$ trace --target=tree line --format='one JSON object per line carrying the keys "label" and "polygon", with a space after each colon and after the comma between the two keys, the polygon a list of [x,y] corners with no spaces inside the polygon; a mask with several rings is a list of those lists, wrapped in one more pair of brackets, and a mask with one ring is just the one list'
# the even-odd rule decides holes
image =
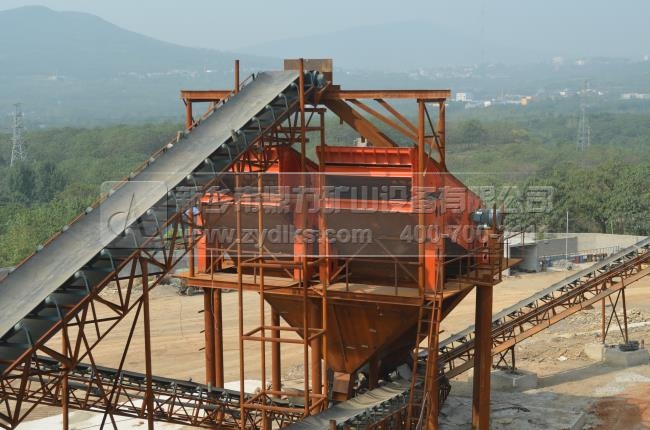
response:
{"label": "tree line", "polygon": [[[447,132],[448,168],[470,186],[517,187],[545,186],[553,189],[552,209],[541,213],[519,212],[509,214],[506,220],[511,228],[532,225],[552,231],[565,230],[566,210],[570,212],[570,230],[650,235],[650,157],[650,120],[644,113],[602,113],[592,119],[592,146],[585,151],[579,151],[575,144],[578,117],[550,112],[536,112],[528,115],[462,115],[462,119],[449,121]],[[0,136],[0,266],[14,265],[99,197],[101,182],[123,178],[158,148],[168,142],[183,125],[175,123],[153,123],[87,129],[67,128],[37,130],[27,133],[28,160],[10,167],[8,160],[10,152],[9,136]],[[326,122],[328,145],[351,145],[357,136],[353,130],[333,119]],[[318,144],[318,136],[310,136],[309,157],[315,157],[314,146]]]}

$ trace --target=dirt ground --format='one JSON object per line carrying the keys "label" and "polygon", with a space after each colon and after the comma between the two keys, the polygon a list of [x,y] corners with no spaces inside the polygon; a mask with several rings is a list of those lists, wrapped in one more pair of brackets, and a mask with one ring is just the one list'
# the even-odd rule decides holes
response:
{"label": "dirt ground", "polygon": [[[593,309],[577,314],[518,345],[516,351],[518,368],[538,373],[539,388],[512,397],[497,393],[493,395],[493,416],[502,428],[554,428],[542,422],[536,427],[529,418],[529,424],[522,427],[499,411],[516,410],[521,406],[538,408],[541,419],[555,406],[558,415],[587,412],[584,429],[635,429],[650,428],[650,365],[622,369],[591,361],[583,352],[583,344],[595,341],[600,327],[600,305]],[[154,374],[186,380],[204,381],[203,344],[203,295],[180,296],[172,286],[160,286],[153,290],[151,300]],[[495,288],[494,311],[498,311],[564,278],[573,272],[546,272],[537,274],[524,274],[507,278]],[[636,340],[650,340],[650,279],[646,278],[627,289],[627,302],[630,326],[630,338]],[[237,293],[223,294],[224,306],[226,381],[239,380],[237,326]],[[96,349],[94,355],[99,365],[117,367],[126,337],[130,324],[124,321]],[[473,323],[474,311],[474,295],[470,294],[443,322],[443,339]],[[300,346],[283,345],[282,357],[283,375],[287,376],[286,384],[301,383],[302,350]],[[144,346],[141,337],[136,336],[130,347],[124,368],[135,371],[144,371]],[[465,374],[452,381],[452,401],[462,410],[472,391]],[[259,343],[251,342],[247,347],[246,379],[260,379]],[[246,294],[245,299],[245,325],[252,328],[258,325],[259,301],[255,294]],[[32,420],[58,414],[57,408],[38,407],[28,418]],[[613,329],[607,342],[620,342],[620,336]]]}

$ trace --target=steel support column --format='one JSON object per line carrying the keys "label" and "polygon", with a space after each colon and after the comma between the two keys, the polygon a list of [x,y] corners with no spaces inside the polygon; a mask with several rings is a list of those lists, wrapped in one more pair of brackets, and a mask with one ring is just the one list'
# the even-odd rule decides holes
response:
{"label": "steel support column", "polygon": [[629,342],[628,322],[627,311],[625,292],[625,289],[624,287],[621,291],[621,295],[623,311],[623,320],[624,328],[623,326],[624,334],[624,342],[627,343]]}
{"label": "steel support column", "polygon": [[[65,365],[60,369],[63,373],[61,384],[61,392],[62,418],[62,430],[69,430],[69,378],[68,374],[70,369]],[[68,351],[68,345],[69,343],[67,327],[64,327],[62,331],[62,354],[67,357]]]}
{"label": "steel support column", "polygon": [[188,254],[188,262],[189,276],[194,278],[195,274],[195,254],[194,221],[195,223],[194,207],[191,207],[187,216],[189,221],[188,226],[188,234],[189,244],[190,248]]}
{"label": "steel support column", "polygon": [[[272,342],[271,349],[271,371],[272,369],[271,380],[272,391],[277,392],[281,392],[281,345],[279,341]],[[280,313],[275,308],[271,308],[271,325],[274,327],[280,327]],[[271,337],[274,339],[280,339],[280,330],[276,329],[271,329]]]}
{"label": "steel support column", "polygon": [[474,360],[473,394],[472,413],[472,430],[485,430],[489,429],[490,414],[490,381],[492,358],[491,352],[492,342],[491,324],[492,316],[493,286],[480,286],[476,288],[476,314],[475,318],[476,336],[476,350]]}
{"label": "steel support column", "polygon": [[234,92],[236,95],[239,91],[240,83],[240,62],[237,58],[237,60],[235,60],[234,69]]}
{"label": "steel support column", "polygon": [[368,365],[369,370],[368,375],[368,390],[372,390],[379,387],[379,370],[380,362],[376,356],[370,358]]}
{"label": "steel support column", "polygon": [[188,130],[192,128],[193,122],[192,101],[188,99],[185,100],[186,111],[186,115],[185,128]]}
{"label": "steel support column", "polygon": [[606,334],[606,299],[604,296],[601,302],[601,343],[605,344]]}
{"label": "steel support column", "polygon": [[[322,368],[321,364],[322,350],[322,340],[321,336],[316,336],[310,341],[311,353],[311,385],[312,393],[318,395],[322,394]],[[317,312],[313,311],[309,313],[310,319],[309,328],[319,328],[321,324],[321,317]]]}
{"label": "steel support column", "polygon": [[214,329],[214,360],[215,386],[223,388],[225,383],[224,374],[223,336],[223,316],[222,293],[222,289],[214,289],[212,292],[212,305]]}
{"label": "steel support column", "polygon": [[206,384],[213,386],[216,384],[215,369],[216,369],[215,362],[215,325],[213,307],[213,295],[216,291],[211,288],[204,288],[204,322],[205,344],[205,371],[206,369],[205,380]]}
{"label": "steel support column", "polygon": [[152,358],[151,343],[150,314],[149,297],[148,270],[148,263],[145,258],[140,258],[140,262],[142,274],[142,291],[143,313],[144,339],[145,359],[146,389],[145,402],[148,430],[154,430],[154,400],[152,386],[152,367],[151,356]]}
{"label": "steel support column", "polygon": [[440,149],[440,157],[441,155],[440,163],[442,168],[446,169],[446,113],[446,109],[445,102],[443,101],[439,103],[439,113],[437,131],[439,141]]}

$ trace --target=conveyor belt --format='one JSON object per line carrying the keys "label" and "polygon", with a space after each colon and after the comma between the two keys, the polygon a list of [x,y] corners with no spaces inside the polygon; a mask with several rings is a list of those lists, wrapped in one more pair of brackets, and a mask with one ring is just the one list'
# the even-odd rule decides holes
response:
{"label": "conveyor belt", "polygon": [[[236,391],[208,386],[188,381],[152,376],[152,389],[156,420],[200,427],[238,429],[240,420],[240,392]],[[102,413],[109,409],[115,415],[146,419],[146,412],[142,406],[146,393],[146,375],[138,372],[125,371],[99,366],[94,367],[87,364],[79,364],[68,372],[69,399],[68,403],[71,408]],[[55,360],[39,358],[38,364],[45,374],[59,371],[59,363]],[[41,404],[60,407],[62,402],[56,390],[51,390],[41,399]],[[48,380],[42,381],[43,376],[32,376],[24,387],[27,392],[32,390],[32,383],[37,388],[43,385],[48,386]],[[115,386],[119,387],[118,395],[113,396],[108,394],[113,392]],[[18,400],[18,396],[10,395],[11,399]],[[107,394],[110,398],[107,405]],[[279,405],[284,405],[280,400]]]}
{"label": "conveyor belt", "polygon": [[[108,282],[128,275],[125,262],[143,253],[152,258],[175,250],[166,248],[172,242],[165,230],[166,222],[173,217],[187,218],[187,204],[192,196],[214,181],[219,174],[227,169],[265,133],[297,109],[299,93],[297,71],[259,73],[237,93],[228,98],[196,127],[185,132],[185,137],[160,149],[139,171],[132,173],[128,179],[109,191],[103,201],[85,212],[0,281],[0,374],[6,374],[61,328],[65,319],[69,319]],[[307,88],[316,88],[319,77],[315,71],[306,74],[305,84]],[[171,267],[152,267],[152,271],[163,273]],[[162,261],[173,261],[165,255]]]}
{"label": "conveyor belt", "polygon": [[[102,250],[121,247],[119,234],[123,233],[125,227],[109,230],[103,221],[107,214],[115,214],[130,209],[128,225],[146,214],[147,210],[167,199],[167,193],[180,185],[194,185],[190,183],[185,184],[187,176],[201,167],[207,159],[233,139],[232,131],[241,129],[292,84],[298,80],[297,72],[265,72],[258,75],[256,79],[209,117],[184,140],[171,148],[94,209],[81,218],[53,241],[14,270],[0,285],[0,337],[4,336],[21,320],[59,288],[67,283],[92,260],[99,257]],[[215,168],[222,170],[229,159],[223,158],[224,162]],[[137,204],[131,206],[130,201],[134,195]]]}
{"label": "conveyor belt", "polygon": [[[650,264],[650,238],[646,238],[600,262],[596,263],[505,309],[494,315],[492,325],[493,355],[502,352],[517,343],[560,321],[570,315],[615,292],[650,273],[650,268],[640,266]],[[440,342],[439,360],[445,374],[451,378],[469,369],[473,362],[474,334],[474,325]]]}

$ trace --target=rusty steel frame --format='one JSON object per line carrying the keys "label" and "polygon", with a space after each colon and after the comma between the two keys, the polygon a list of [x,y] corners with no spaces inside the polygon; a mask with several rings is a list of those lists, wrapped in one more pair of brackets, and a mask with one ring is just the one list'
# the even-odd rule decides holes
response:
{"label": "rusty steel frame", "polygon": [[[629,338],[627,312],[625,293],[625,288],[623,288],[617,291],[615,299],[612,299],[612,295],[608,296],[601,301],[601,315],[602,319],[601,334],[601,342],[605,345],[607,337],[613,321],[614,319],[620,331],[624,343],[629,343]],[[609,301],[611,308],[609,318],[606,318],[606,300]],[[622,304],[622,308],[621,312],[623,321],[619,318],[618,309],[619,300]]]}
{"label": "rusty steel frame", "polygon": [[[271,428],[272,424],[282,426],[318,412],[327,406],[328,380],[320,366],[320,354],[326,356],[327,310],[327,276],[321,291],[314,294],[321,299],[322,315],[313,315],[309,305],[314,299],[306,273],[309,266],[318,267],[320,272],[328,273],[327,256],[312,262],[303,256],[292,263],[276,261],[266,253],[261,243],[255,258],[244,259],[241,252],[241,219],[237,221],[237,258],[241,387],[238,393],[211,387],[223,381],[223,346],[218,334],[222,330],[220,292],[215,290],[205,298],[206,349],[206,365],[207,387],[156,377],[152,374],[149,303],[149,292],[189,252],[192,272],[195,264],[193,250],[201,237],[204,226],[198,225],[190,208],[200,205],[200,197],[195,196],[162,227],[173,232],[160,252],[137,250],[122,262],[118,271],[108,277],[86,298],[69,311],[56,328],[62,331],[61,352],[43,343],[35,343],[30,353],[10,367],[0,382],[0,428],[15,428],[39,403],[63,407],[65,426],[69,408],[104,412],[104,421],[109,420],[116,428],[115,415],[146,419],[149,429],[155,420],[196,426],[234,429]],[[299,100],[260,135],[250,146],[256,148],[239,156],[229,165],[232,172],[263,172],[274,162],[264,148],[300,143],[302,181],[306,170],[307,132],[319,132],[324,147],[323,104],[376,146],[398,146],[369,120],[367,116],[416,143],[417,150],[418,183],[423,184],[425,159],[429,155],[445,169],[445,100],[450,96],[450,91],[396,90],[374,91],[343,91],[330,84],[319,90],[312,86],[305,91],[304,65],[300,60]],[[300,274],[298,286],[304,310],[302,327],[289,329],[301,333],[305,365],[304,382],[305,386],[304,403],[301,408],[285,407],[273,401],[284,392],[279,387],[280,343],[289,341],[280,335],[288,329],[280,325],[279,314],[273,314],[270,326],[265,320],[264,305],[267,289],[264,283],[264,269],[279,264]],[[261,343],[263,381],[265,381],[265,343],[272,342],[272,387],[252,396],[244,393],[244,341],[257,341]],[[184,91],[180,95],[186,107],[186,131],[190,132],[246,82],[239,82],[239,62],[235,63],[235,89],[227,91]],[[136,314],[130,330],[128,342],[117,369],[107,369],[96,364],[92,350],[125,316]],[[427,317],[427,303],[433,301],[427,332],[430,352],[438,351],[438,325],[443,316],[442,294],[427,296],[424,292],[424,247],[420,246],[418,263],[418,283],[422,316]],[[260,326],[245,333],[243,324],[243,268],[252,268],[259,272]],[[427,407],[420,407],[427,429],[436,429],[439,403],[437,385],[439,377],[436,360],[430,360],[426,365],[424,390]],[[129,343],[134,334],[139,316],[143,319],[146,373],[142,375],[123,370]],[[389,99],[414,99],[418,105],[418,122],[417,127],[389,103]],[[408,429],[414,422],[414,404],[410,402],[408,419],[406,409],[396,411],[387,419],[394,423],[408,421]],[[206,113],[196,121],[193,116],[193,103],[211,102]],[[104,287],[113,282],[117,285],[117,299],[100,294]],[[437,126],[433,123],[426,103],[438,104]],[[212,248],[220,255],[210,263],[210,270],[222,263],[225,252]],[[316,112],[320,115],[320,126],[309,126]],[[372,107],[363,100],[374,100],[387,114]],[[204,187],[204,191],[219,182],[219,173]],[[325,231],[326,225],[320,215],[318,228]],[[119,273],[128,269],[129,276],[120,279]],[[102,315],[101,310],[113,312],[108,318]],[[491,287],[483,286],[485,293],[491,295]],[[480,419],[490,416],[483,408]],[[424,217],[420,212],[418,221],[424,226]],[[141,291],[136,289],[138,279],[142,280]],[[319,173],[325,167],[321,159]],[[81,365],[81,360],[88,360],[89,364]]]}
{"label": "rusty steel frame", "polygon": [[[445,169],[445,101],[450,91],[392,91],[340,91],[337,87],[329,86],[316,95],[314,105],[323,104],[354,129],[369,140],[376,146],[398,146],[394,142],[376,127],[367,117],[373,118],[408,139],[415,142],[418,150],[417,161],[418,181],[423,183],[425,159],[430,156]],[[266,289],[264,283],[264,268],[259,259],[255,261],[259,281],[257,287],[245,287],[242,282],[242,267],[253,267],[252,260],[242,261],[240,252],[236,252],[239,260],[234,263],[237,267],[241,303],[243,290],[257,290],[260,297],[260,327],[245,333],[240,320],[240,348],[243,352],[243,341],[254,340],[261,342],[261,352],[265,350],[264,342],[271,342],[277,349],[281,342],[279,334],[284,330],[277,323],[277,318],[271,325],[267,325],[264,319],[263,309],[264,297]],[[435,303],[436,312],[422,313],[433,318],[427,326],[436,332],[432,337],[429,329],[421,338],[429,338],[429,351],[437,351],[438,325],[444,314],[442,307],[442,283],[438,294],[426,299],[423,288],[424,249],[420,246],[419,271],[418,279],[414,279],[420,290],[420,297],[416,303],[406,300],[410,304],[415,304],[424,309],[428,309],[426,303]],[[307,131],[321,133],[321,150],[324,144],[324,122],[322,109],[314,108],[321,116],[321,126],[309,126],[310,121],[305,119],[303,110],[295,118],[293,124],[278,129],[288,134],[285,143],[300,142],[301,171],[305,172],[305,137]],[[437,428],[438,403],[438,371],[425,366],[427,375],[425,391],[432,397],[431,407],[422,409],[427,411],[426,423],[428,428]],[[419,113],[417,126],[412,123],[385,99],[416,99]],[[242,403],[242,416],[251,416],[251,409],[245,405],[257,402],[272,401],[273,397],[279,395],[277,376],[280,372],[272,365],[272,390],[263,389],[261,393],[249,402]],[[487,286],[500,282],[500,273],[502,252],[495,253],[491,250],[490,260],[498,261],[497,266],[491,265],[490,281],[474,278],[468,273],[465,278],[465,282],[472,281],[481,282]],[[343,262],[335,273],[329,273],[327,258],[321,258],[321,269],[324,279],[330,279],[345,271],[350,262],[359,258],[353,257],[337,258]],[[308,405],[327,400],[316,392],[311,399],[307,399],[309,373],[306,364],[304,377],[305,387],[305,401],[303,418],[309,414]],[[300,287],[304,293],[304,304],[303,327],[309,327],[304,332],[311,333],[309,326],[311,319],[307,312],[310,293],[307,287],[302,285],[306,280],[301,277]],[[270,415],[264,407],[257,406],[260,413],[250,422],[261,422],[264,427]],[[438,123],[434,125],[426,103],[435,103],[438,107]],[[386,115],[369,106],[363,99],[372,99],[393,117]],[[304,362],[309,363],[306,337],[325,336],[326,330],[311,336],[303,336],[305,352]],[[210,253],[216,252],[221,264],[227,251],[222,249],[209,249]],[[257,258],[266,261],[265,253],[267,250],[260,243]],[[323,302],[323,327],[327,318],[325,314],[327,289],[324,287]],[[319,227],[323,232],[326,227],[324,217],[319,215]],[[324,171],[324,161],[321,156],[319,163],[319,172]],[[262,369],[265,368],[264,352],[262,352]],[[425,224],[421,212],[419,218],[420,224]],[[240,355],[240,368],[243,369],[243,356]],[[241,370],[240,379],[244,380],[244,372]],[[296,131],[299,126],[301,130],[296,138]],[[396,296],[389,300],[394,303],[395,299],[401,298]],[[413,423],[417,422],[412,417],[407,419]],[[279,356],[278,350],[274,349],[275,357]],[[312,353],[312,365],[315,363],[313,358],[316,354]],[[312,387],[319,378],[315,376]],[[377,242],[381,242],[381,238],[373,238]],[[238,218],[237,231],[241,222]],[[263,224],[260,218],[258,228]],[[266,380],[264,370],[262,380]],[[363,296],[357,300],[366,300]],[[491,310],[486,314],[491,317]],[[406,268],[401,269],[410,274]],[[291,419],[299,419],[296,415]],[[353,296],[346,299],[354,300]],[[323,377],[324,385],[327,380]],[[459,295],[463,295],[459,289]]]}
{"label": "rusty steel frame", "polygon": [[[509,367],[513,366],[515,357],[512,352],[516,344],[565,318],[613,295],[620,296],[621,302],[626,288],[638,280],[650,274],[650,239],[646,239],[596,268],[586,269],[575,278],[559,286],[556,292],[530,297],[530,302],[518,308],[519,305],[500,313],[501,316],[492,321],[492,356],[497,359],[497,364],[504,364]],[[406,391],[376,407],[359,414],[342,423],[330,422],[330,429],[347,429],[358,428],[392,430],[404,430],[413,428],[407,425],[409,404],[404,402],[396,408],[390,406],[410,393]],[[439,353],[439,367],[447,369],[446,377],[453,377],[470,368],[473,360],[474,337],[471,328],[458,335],[444,341]],[[474,415],[472,427],[485,426],[485,422],[480,422],[481,417]],[[624,327],[620,327],[625,338]],[[507,355],[512,354],[510,363]],[[612,300],[612,305],[616,305],[616,300]]]}
{"label": "rusty steel frame", "polygon": [[[215,266],[226,264],[225,258],[228,252],[235,254],[232,263],[237,269],[239,345],[240,397],[244,399],[238,406],[242,418],[239,428],[265,428],[272,424],[282,426],[318,412],[327,406],[328,380],[320,365],[321,351],[325,351],[326,315],[326,301],[327,293],[315,294],[311,291],[310,282],[304,275],[308,266],[320,265],[319,261],[308,261],[306,257],[301,257],[296,261],[281,261],[259,241],[255,255],[245,256],[241,246],[241,200],[235,200],[237,241],[227,248],[221,248],[218,244],[205,249],[211,254],[209,272],[213,277]],[[267,154],[265,148],[300,142],[301,171],[306,172],[306,132],[318,132],[324,138],[324,109],[316,107],[315,103],[308,105],[307,94],[303,89],[300,93],[298,108],[293,114],[275,128],[274,132],[259,140],[257,150],[249,151],[230,171],[235,174],[236,188],[240,183],[241,176],[236,173],[257,173],[258,192],[247,196],[260,207],[258,214],[258,228],[262,230],[263,218],[263,200],[261,172],[265,171],[276,161],[268,158],[255,163],[246,155]],[[271,290],[265,284],[265,272],[267,268],[281,269],[291,276],[296,271],[300,274],[294,294],[301,298],[303,309],[303,328],[280,326],[280,314],[272,309],[271,324],[266,323],[265,311],[266,293]],[[280,352],[282,343],[302,344],[305,358],[304,375],[304,399],[302,407],[279,406],[277,401],[281,396],[291,394],[281,389]],[[265,386],[253,396],[248,396],[244,393],[245,365],[245,343],[250,341],[260,342],[260,359],[261,379],[266,382],[266,344],[271,342],[271,390]],[[210,381],[218,382],[212,373],[223,373],[223,362],[216,363],[218,354],[212,354],[208,351],[218,351],[223,348],[221,339],[215,338],[215,333],[224,329],[218,319],[207,314],[206,324],[214,326],[209,330],[206,326],[206,367]],[[255,291],[259,297],[259,325],[251,330],[244,330],[243,317],[243,291]],[[257,286],[246,286],[243,282],[244,269],[252,269],[255,274]],[[319,317],[309,310],[314,297],[320,298],[323,315]],[[221,287],[206,284],[203,289],[219,296]],[[292,340],[281,335],[288,331],[301,335],[302,340]],[[309,126],[316,113],[320,117],[319,126]],[[301,64],[299,89],[304,87],[304,72]],[[208,93],[195,95],[206,100],[215,94]],[[189,272],[188,282],[193,283],[194,267]],[[311,347],[311,367],[308,359]],[[315,330],[314,325],[322,327]]]}

